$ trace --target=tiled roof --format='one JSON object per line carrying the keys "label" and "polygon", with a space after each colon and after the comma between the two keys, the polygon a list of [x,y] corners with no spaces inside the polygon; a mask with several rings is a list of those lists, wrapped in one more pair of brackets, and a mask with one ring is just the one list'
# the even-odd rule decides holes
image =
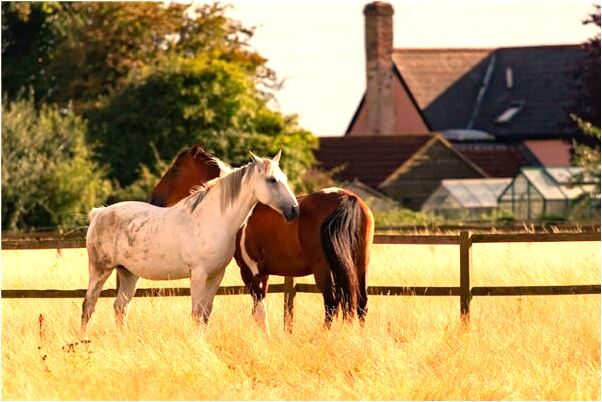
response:
{"label": "tiled roof", "polygon": [[393,55],[393,61],[430,125],[431,129],[436,131],[453,128],[466,128],[482,81],[487,67],[486,58],[494,51],[491,49],[395,49]]}
{"label": "tiled roof", "polygon": [[523,145],[519,144],[487,143],[458,143],[453,145],[457,150],[481,168],[492,177],[514,177],[520,172],[520,168],[526,166],[532,166],[537,164],[535,159]]}
{"label": "tiled roof", "polygon": [[530,151],[539,161],[544,166],[551,167],[570,166],[572,148],[572,144],[567,141],[559,139],[550,139],[548,140],[529,140],[524,142],[526,146]]}
{"label": "tiled roof", "polygon": [[434,136],[431,135],[406,135],[396,136],[319,137],[319,148],[316,152],[316,157],[324,169],[330,170],[338,166],[344,165],[343,170],[335,175],[342,180],[352,180],[357,179],[371,187],[375,188],[402,164],[412,156]]}
{"label": "tiled roof", "polygon": [[[396,49],[393,54],[393,60],[433,131],[458,128],[467,128],[473,114],[478,94],[488,69],[491,64],[491,77],[472,128],[482,130],[503,138],[535,138],[574,134],[578,132],[570,122],[566,107],[576,89],[571,71],[584,55],[578,44],[488,49]],[[515,102],[523,105],[521,110],[507,123],[496,123],[496,119]],[[511,90],[506,87],[507,69],[511,70],[513,84]]]}

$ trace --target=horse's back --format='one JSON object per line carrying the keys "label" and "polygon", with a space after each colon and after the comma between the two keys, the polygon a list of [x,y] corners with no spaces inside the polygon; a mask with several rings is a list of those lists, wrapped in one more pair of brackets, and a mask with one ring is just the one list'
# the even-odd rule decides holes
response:
{"label": "horse's back", "polygon": [[[348,190],[337,188],[331,188],[297,197],[300,209],[299,218],[292,222],[285,222],[281,215],[268,206],[261,204],[257,204],[249,218],[247,223],[239,232],[237,238],[237,248],[235,256],[239,265],[247,265],[243,258],[241,246],[245,246],[245,253],[256,262],[260,262],[259,266],[262,274],[271,274],[297,276],[310,275],[315,264],[326,264],[322,245],[321,230],[323,223],[342,205],[344,200],[353,197],[359,205],[360,237],[364,240],[360,252],[360,258],[367,261],[369,257],[369,248],[372,243],[374,222],[372,214],[366,203],[358,196]],[[241,244],[242,235],[245,230],[244,245]]]}
{"label": "horse's back", "polygon": [[186,233],[190,232],[187,221],[175,209],[157,207],[143,202],[127,201],[93,211],[91,222],[86,239],[86,245],[91,262],[107,267],[123,266],[135,275],[149,279],[172,279],[183,278],[189,276],[189,270],[186,263],[195,258],[181,259],[193,254],[195,246],[189,241],[185,241]]}
{"label": "horse's back", "polygon": [[90,224],[94,223],[97,217],[103,217],[100,219],[105,220],[109,217],[111,222],[116,223],[117,220],[128,221],[144,218],[156,215],[165,209],[163,209],[144,202],[136,201],[125,201],[103,207],[92,208],[88,215]]}
{"label": "horse's back", "polygon": [[328,188],[307,195],[300,205],[299,236],[305,254],[317,256],[313,258],[322,260],[324,258],[321,234],[322,226],[335,212],[339,208],[349,208],[353,204],[346,202],[352,198],[357,205],[359,237],[361,241],[359,248],[359,258],[367,264],[369,257],[369,249],[373,243],[374,225],[374,220],[372,212],[366,203],[357,195],[349,190],[338,188]]}
{"label": "horse's back", "polygon": [[156,218],[166,210],[163,208],[157,207],[144,202],[134,201],[121,202],[105,207],[93,208],[89,213],[89,219],[90,223],[87,235],[87,243],[108,241],[122,235],[130,225],[135,225],[141,228],[149,219]]}

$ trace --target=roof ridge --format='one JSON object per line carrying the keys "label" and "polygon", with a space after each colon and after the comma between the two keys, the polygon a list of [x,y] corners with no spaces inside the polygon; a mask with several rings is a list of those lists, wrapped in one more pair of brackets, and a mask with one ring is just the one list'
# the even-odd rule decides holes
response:
{"label": "roof ridge", "polygon": [[505,181],[513,179],[510,177],[484,177],[480,178],[461,178],[447,179],[443,179],[440,181],[448,183],[459,182],[470,182],[497,181]]}
{"label": "roof ridge", "polygon": [[481,47],[477,48],[467,47],[434,47],[430,48],[422,47],[406,47],[402,48],[394,48],[392,52],[416,52],[449,51],[492,51],[498,49],[497,47]]}
{"label": "roof ridge", "polygon": [[439,132],[434,131],[429,133],[417,134],[402,134],[380,135],[352,135],[330,136],[318,136],[318,140],[327,139],[339,139],[343,140],[356,139],[380,139],[384,138],[391,139],[412,138],[429,138],[434,136],[434,134]]}
{"label": "roof ridge", "polygon": [[468,52],[472,51],[476,52],[481,51],[495,51],[504,49],[516,49],[539,48],[566,47],[579,47],[582,45],[578,43],[563,43],[561,44],[536,44],[528,45],[506,46],[480,47],[470,47],[466,46],[452,47],[454,46],[446,47],[402,47],[394,48],[392,52],[422,52],[445,51],[454,52],[461,51]]}

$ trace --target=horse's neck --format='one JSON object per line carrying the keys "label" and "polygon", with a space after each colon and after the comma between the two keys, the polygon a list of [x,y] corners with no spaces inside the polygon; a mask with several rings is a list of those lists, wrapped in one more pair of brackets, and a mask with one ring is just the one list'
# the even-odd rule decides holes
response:
{"label": "horse's neck", "polygon": [[[251,187],[252,176],[251,178],[243,179],[240,191],[237,197],[230,203],[222,206],[223,198],[222,192],[225,190],[223,183],[217,183],[214,187],[210,188],[205,200],[202,201],[206,208],[196,208],[192,215],[210,212],[208,214],[214,217],[219,217],[220,226],[226,231],[231,231],[234,236],[248,217],[251,211],[258,201]],[[204,219],[208,218],[205,215]]]}

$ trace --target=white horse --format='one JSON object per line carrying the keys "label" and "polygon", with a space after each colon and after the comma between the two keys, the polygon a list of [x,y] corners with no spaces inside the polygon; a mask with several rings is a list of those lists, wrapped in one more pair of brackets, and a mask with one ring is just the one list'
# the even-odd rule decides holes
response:
{"label": "white horse", "polygon": [[119,281],[114,307],[117,323],[121,326],[125,318],[128,304],[134,295],[138,278],[157,280],[181,279],[190,276],[193,319],[198,323],[202,319],[206,324],[211,313],[213,300],[225,272],[225,268],[234,255],[236,234],[258,201],[281,213],[288,221],[298,217],[298,203],[288,185],[286,176],[279,167],[280,152],[272,159],[263,159],[251,153],[252,162],[212,181],[171,207],[161,208],[142,202],[129,201],[117,203],[111,206],[92,209],[89,214],[90,225],[86,237],[89,265],[89,283],[82,308],[81,337],[85,336],[87,326],[105,281],[116,267]]}

